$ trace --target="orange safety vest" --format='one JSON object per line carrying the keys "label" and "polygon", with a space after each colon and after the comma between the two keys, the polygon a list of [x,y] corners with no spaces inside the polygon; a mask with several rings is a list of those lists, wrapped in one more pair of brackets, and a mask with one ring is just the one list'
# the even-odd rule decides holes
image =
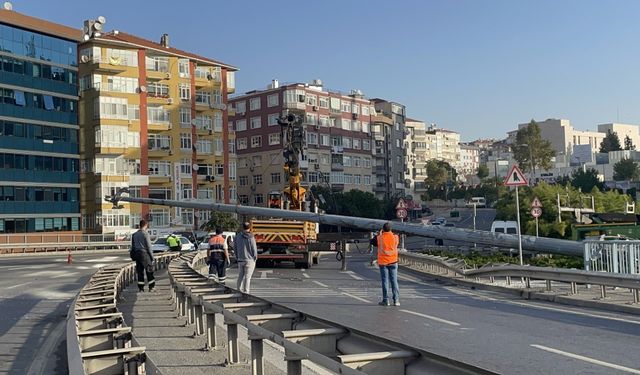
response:
{"label": "orange safety vest", "polygon": [[377,254],[378,261],[378,265],[386,265],[393,264],[398,262],[398,248],[399,240],[398,236],[391,232],[384,232],[377,236],[377,246],[378,250]]}
{"label": "orange safety vest", "polygon": [[225,238],[221,235],[215,235],[209,239],[209,247],[210,251],[214,252],[217,251],[223,252],[224,250]]}

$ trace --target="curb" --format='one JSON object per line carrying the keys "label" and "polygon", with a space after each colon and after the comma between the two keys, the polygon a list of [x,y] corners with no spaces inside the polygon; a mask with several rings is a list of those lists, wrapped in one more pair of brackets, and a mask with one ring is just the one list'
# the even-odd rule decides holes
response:
{"label": "curb", "polygon": [[405,266],[400,266],[404,270],[411,274],[424,277],[430,280],[439,281],[453,285],[467,287],[471,289],[484,290],[507,294],[529,300],[537,300],[574,306],[604,310],[608,311],[640,315],[640,305],[610,303],[600,300],[583,300],[564,294],[551,294],[546,292],[544,288],[533,288],[529,289],[513,288],[508,288],[496,285],[485,284],[463,279],[428,273],[409,268]]}

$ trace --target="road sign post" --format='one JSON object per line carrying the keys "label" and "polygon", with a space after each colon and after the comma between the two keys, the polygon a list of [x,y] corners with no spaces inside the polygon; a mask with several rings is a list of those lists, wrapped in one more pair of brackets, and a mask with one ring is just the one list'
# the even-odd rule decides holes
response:
{"label": "road sign post", "polygon": [[[407,210],[408,206],[404,199],[400,198],[396,206],[396,214],[397,218],[401,219],[401,221],[403,224],[406,217],[407,219],[408,212]],[[401,240],[400,247],[403,251],[405,248],[405,234],[401,234]]]}
{"label": "road sign post", "polygon": [[527,186],[528,183],[522,172],[518,167],[514,165],[511,169],[504,181],[504,185],[510,187],[515,187],[516,197],[516,202],[517,228],[518,241],[519,253],[519,264],[523,266],[522,242],[521,229],[521,224],[519,206],[519,195],[518,186]]}
{"label": "road sign post", "polygon": [[535,218],[536,228],[536,237],[539,237],[539,218],[542,214],[542,205],[538,197],[534,197],[534,199],[531,206],[532,206],[531,215]]}

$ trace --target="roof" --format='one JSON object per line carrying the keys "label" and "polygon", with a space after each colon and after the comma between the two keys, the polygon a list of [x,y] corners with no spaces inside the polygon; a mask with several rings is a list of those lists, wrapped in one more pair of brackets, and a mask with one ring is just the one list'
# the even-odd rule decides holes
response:
{"label": "roof", "polygon": [[424,123],[422,122],[424,121],[415,119],[409,118],[407,117],[405,120],[405,122],[415,122]]}
{"label": "roof", "polygon": [[237,71],[238,68],[225,63],[172,47],[165,47],[158,43],[130,34],[119,31],[116,32],[112,31],[108,33],[103,34],[99,37],[92,39],[94,40],[112,42],[116,42],[135,45],[136,46],[159,51],[179,57],[184,57],[200,61],[209,64],[222,66],[227,68],[232,71]]}
{"label": "roof", "polygon": [[41,19],[29,16],[11,10],[0,9],[0,23],[2,23],[18,27],[28,30],[35,31],[52,36],[78,42],[82,40],[83,34],[82,29],[77,29],[66,26]]}

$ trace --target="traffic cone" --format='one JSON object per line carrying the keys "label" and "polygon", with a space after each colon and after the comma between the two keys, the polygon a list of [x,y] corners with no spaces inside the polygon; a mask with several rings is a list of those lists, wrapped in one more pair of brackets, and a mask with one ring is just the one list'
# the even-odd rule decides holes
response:
{"label": "traffic cone", "polygon": [[72,264],[73,262],[72,255],[70,251],[68,251],[67,262],[67,264]]}

